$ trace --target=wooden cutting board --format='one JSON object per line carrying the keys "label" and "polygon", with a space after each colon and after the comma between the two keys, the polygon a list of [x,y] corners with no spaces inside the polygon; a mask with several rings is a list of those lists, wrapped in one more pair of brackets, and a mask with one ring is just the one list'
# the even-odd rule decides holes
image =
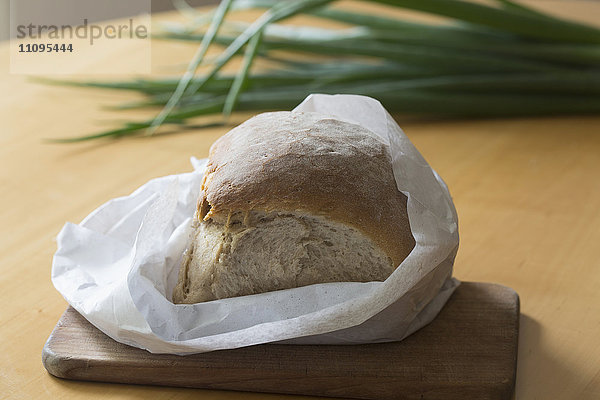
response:
{"label": "wooden cutting board", "polygon": [[271,344],[187,356],[157,355],[113,341],[89,323],[72,308],[68,308],[51,334],[43,350],[43,363],[49,373],[60,378],[96,381],[296,394],[363,399],[509,399],[514,391],[516,369],[519,314],[519,297],[512,289],[494,284],[466,282],[460,285],[436,319],[430,324],[401,342],[380,344],[336,346],[293,345]]}

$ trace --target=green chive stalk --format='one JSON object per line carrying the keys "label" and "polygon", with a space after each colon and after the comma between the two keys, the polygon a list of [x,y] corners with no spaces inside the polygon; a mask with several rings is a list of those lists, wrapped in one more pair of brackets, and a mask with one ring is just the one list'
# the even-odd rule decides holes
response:
{"label": "green chive stalk", "polygon": [[[181,77],[169,79],[133,79],[125,81],[42,81],[46,83],[138,92],[145,96],[142,101],[117,105],[114,109],[148,108],[158,110],[156,117],[141,121],[130,122],[111,130],[85,136],[53,140],[59,142],[70,142],[144,134],[153,135],[160,126],[168,124],[179,130],[224,124],[233,111],[260,111],[292,108],[311,93],[342,93],[367,95],[379,99],[390,112],[441,118],[498,117],[569,114],[596,114],[600,112],[600,29],[551,16],[509,0],[498,0],[492,5],[462,0],[364,0],[390,8],[385,16],[338,8],[335,0],[223,0],[217,8],[208,13],[194,15],[192,24],[171,26],[154,36],[158,39],[196,42],[199,48]],[[300,14],[319,20],[342,22],[346,27],[339,29],[290,26],[282,22]],[[434,24],[420,23],[393,16],[396,9],[408,9],[443,17],[446,22]],[[249,8],[265,10],[258,19],[248,24],[229,21],[229,12]],[[233,74],[223,74],[222,67],[235,57],[243,58],[238,71]],[[199,124],[195,117],[223,114],[223,122]],[[270,60],[272,68],[255,70],[253,66],[257,59]],[[222,51],[214,60],[206,59],[207,50],[218,46]],[[197,13],[179,0],[178,8],[188,15]],[[207,73],[197,73],[200,65],[209,66]]]}

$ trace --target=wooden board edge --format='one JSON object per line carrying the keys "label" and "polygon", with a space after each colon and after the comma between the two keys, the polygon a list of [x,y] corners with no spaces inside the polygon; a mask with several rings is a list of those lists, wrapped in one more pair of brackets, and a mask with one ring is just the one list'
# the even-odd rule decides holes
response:
{"label": "wooden board edge", "polygon": [[[42,363],[50,375],[61,379],[119,383],[145,385],[154,385],[178,387],[192,387],[213,390],[254,391],[256,390],[245,388],[223,387],[218,383],[214,385],[208,385],[204,384],[200,386],[143,380],[133,381],[120,379],[114,376],[107,380],[107,377],[90,375],[90,368],[94,369],[95,364],[94,360],[68,355],[61,355],[52,350],[52,342],[56,331],[64,327],[62,323],[66,315],[70,312],[77,312],[68,307],[53,330],[45,344],[42,351]],[[488,398],[493,399],[506,400],[510,399],[515,390],[518,349],[518,342],[520,319],[520,298],[516,291],[503,285],[488,283],[474,283],[478,285],[485,285],[489,287],[495,287],[493,298],[501,299],[512,298],[511,304],[516,316],[514,328],[516,333],[514,345],[514,355],[512,373],[511,377],[488,383]],[[305,395],[328,396],[335,396],[335,394],[321,393],[304,393]],[[266,392],[284,394],[299,394],[298,392],[272,391],[261,391]],[[462,386],[462,390],[470,391],[468,386]],[[465,282],[470,287],[473,282]],[[359,397],[373,399],[378,397]],[[445,390],[451,390],[450,386]],[[475,386],[472,390],[476,390]]]}
{"label": "wooden board edge", "polygon": [[[59,355],[54,352],[51,345],[55,332],[61,325],[61,323],[69,310],[70,306],[68,306],[61,316],[57,324],[53,329],[42,349],[42,363],[47,372],[58,378],[69,379],[69,375],[65,373],[65,368],[62,366],[72,367],[76,367],[80,360],[72,357],[62,356]],[[70,370],[72,368],[66,368],[66,371]]]}

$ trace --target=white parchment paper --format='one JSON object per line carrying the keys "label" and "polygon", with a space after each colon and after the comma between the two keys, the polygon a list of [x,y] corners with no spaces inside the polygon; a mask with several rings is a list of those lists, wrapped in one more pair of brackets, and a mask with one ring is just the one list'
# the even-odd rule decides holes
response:
{"label": "white parchment paper", "polygon": [[150,181],[128,196],[111,200],[94,211],[78,225],[67,223],[58,235],[58,248],[53,260],[52,281],[58,290],[72,306],[94,325],[115,340],[156,353],[186,354],[234,348],[270,342],[328,344],[373,343],[400,340],[430,322],[437,314],[458,284],[451,276],[458,243],[457,215],[446,185],[430,167],[379,102],[367,97],[351,95],[311,95],[293,112],[319,112],[326,118],[334,118],[361,125],[382,137],[390,147],[395,178],[399,189],[408,196],[408,215],[417,246],[386,281],[363,283],[330,283],[189,305],[176,305],[170,301],[182,256],[187,245],[203,172],[206,161],[192,158],[193,172],[159,178]]}

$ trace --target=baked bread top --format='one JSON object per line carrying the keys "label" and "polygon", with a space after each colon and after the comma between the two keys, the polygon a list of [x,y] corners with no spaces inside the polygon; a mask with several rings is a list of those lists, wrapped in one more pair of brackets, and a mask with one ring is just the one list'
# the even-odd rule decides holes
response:
{"label": "baked bread top", "polygon": [[406,207],[407,198],[396,187],[388,146],[374,133],[355,124],[344,122],[315,113],[273,112],[258,115],[230,131],[212,145],[202,186],[196,218],[200,221],[214,220],[225,224],[233,213],[292,211],[322,216],[355,228],[367,236],[385,252],[395,266],[399,265],[414,247],[415,242],[410,229]]}

